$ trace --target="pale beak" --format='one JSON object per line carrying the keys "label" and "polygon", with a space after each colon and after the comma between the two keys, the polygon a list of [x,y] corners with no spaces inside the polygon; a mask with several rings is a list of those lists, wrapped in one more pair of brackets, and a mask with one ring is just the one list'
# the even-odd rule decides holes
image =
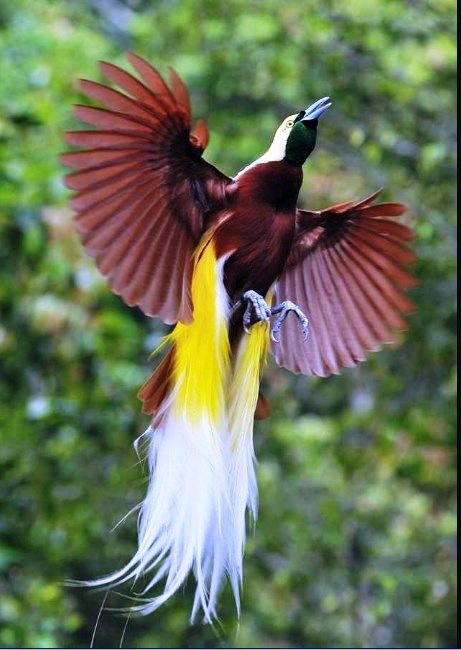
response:
{"label": "pale beak", "polygon": [[299,120],[303,122],[314,120],[319,118],[331,105],[330,98],[328,97],[323,97],[309,106],[309,107],[305,109],[304,116]]}

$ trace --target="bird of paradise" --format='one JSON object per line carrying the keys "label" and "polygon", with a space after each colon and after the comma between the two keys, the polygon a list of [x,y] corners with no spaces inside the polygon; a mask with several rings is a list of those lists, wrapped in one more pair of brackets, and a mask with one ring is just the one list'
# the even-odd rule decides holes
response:
{"label": "bird of paradise", "polygon": [[192,570],[197,584],[191,618],[201,609],[207,623],[216,617],[216,600],[226,574],[229,578],[238,608],[247,508],[256,520],[258,496],[254,465],[253,420],[269,416],[271,407],[259,388],[262,367],[270,350],[277,364],[297,374],[327,376],[365,360],[365,352],[395,341],[395,332],[407,326],[402,315],[414,308],[404,292],[415,284],[405,267],[415,260],[406,243],[413,237],[411,229],[395,220],[406,208],[400,202],[375,203],[379,191],[360,201],[349,201],[318,211],[299,209],[297,203],[303,177],[302,167],[315,148],[319,118],[332,105],[327,96],[282,121],[267,152],[231,179],[201,157],[208,143],[208,129],[201,119],[192,128],[188,91],[172,69],[169,87],[151,64],[129,52],[128,58],[139,78],[109,63],[101,62],[102,74],[119,89],[81,79],[81,91],[105,107],[77,105],[76,118],[97,128],[66,133],[66,141],[80,149],[62,155],[63,162],[76,170],[66,176],[67,186],[76,191],[70,203],[77,213],[75,224],[85,248],[113,290],[130,306],[136,305],[146,314],[175,326],[163,341],[166,355],[139,392],[145,414],[152,414],[151,424],[141,437],[148,442],[149,485],[139,513],[138,550],[122,570],[86,584],[111,586],[148,575],[146,594],[164,580],[163,591],[134,608],[146,614],[156,609],[178,590]]}

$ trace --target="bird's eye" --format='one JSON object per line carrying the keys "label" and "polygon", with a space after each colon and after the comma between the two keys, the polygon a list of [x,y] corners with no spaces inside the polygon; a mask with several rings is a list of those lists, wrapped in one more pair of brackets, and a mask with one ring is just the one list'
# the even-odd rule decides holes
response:
{"label": "bird's eye", "polygon": [[287,120],[286,126],[289,128],[293,127],[294,123],[294,121],[293,120],[289,120],[288,122]]}

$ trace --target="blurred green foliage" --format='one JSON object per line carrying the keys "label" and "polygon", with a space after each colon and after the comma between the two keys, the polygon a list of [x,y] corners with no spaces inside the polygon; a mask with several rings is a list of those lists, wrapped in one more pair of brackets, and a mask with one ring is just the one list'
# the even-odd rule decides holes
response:
{"label": "blurred green foliage", "polygon": [[[321,95],[331,95],[334,106],[321,125],[317,150],[306,169],[302,203],[314,208],[360,196],[384,184],[385,195],[409,204],[408,220],[416,227],[417,274],[422,284],[411,294],[418,308],[400,345],[372,356],[358,368],[328,379],[295,377],[270,365],[264,380],[274,404],[274,417],[255,428],[261,498],[260,518],[246,550],[242,617],[238,628],[228,588],[221,597],[221,626],[188,626],[192,584],[153,616],[128,621],[125,647],[342,647],[455,647],[455,442],[454,139],[455,9],[452,0],[253,1],[233,0],[78,0],[8,0],[0,4],[1,85],[0,90],[0,357],[1,361],[0,536],[0,645],[22,647],[88,647],[103,593],[64,588],[63,580],[96,577],[128,560],[135,546],[135,517],[112,533],[109,529],[142,497],[146,482],[130,444],[148,422],[139,412],[136,391],[150,370],[149,353],[163,329],[113,296],[82,251],[73,230],[58,158],[63,130],[76,127],[69,107],[80,99],[74,81],[78,77],[99,78],[96,61],[101,58],[125,65],[123,51],[129,47],[161,67],[174,66],[190,87],[195,115],[207,118],[213,134],[207,157],[230,175],[264,151],[280,119]],[[125,620],[115,613],[103,611],[94,646],[118,647]],[[106,604],[112,608],[127,602],[111,593]]]}

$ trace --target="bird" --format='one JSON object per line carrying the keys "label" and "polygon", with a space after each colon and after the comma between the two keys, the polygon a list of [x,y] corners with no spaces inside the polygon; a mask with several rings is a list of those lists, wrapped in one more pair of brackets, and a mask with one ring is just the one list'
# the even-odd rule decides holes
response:
{"label": "bird", "polygon": [[82,79],[78,86],[92,103],[75,105],[75,118],[91,127],[67,132],[63,138],[72,148],[61,155],[62,163],[72,169],[65,177],[66,186],[75,192],[69,202],[75,213],[75,226],[84,248],[112,289],[127,304],[172,326],[156,352],[163,357],[139,391],[143,412],[151,417],[148,427],[135,443],[147,451],[149,482],[144,500],[138,507],[138,546],[131,560],[118,571],[84,583],[108,588],[145,578],[131,610],[148,615],[172,597],[193,573],[195,584],[191,622],[200,614],[207,624],[216,619],[219,592],[228,579],[239,615],[247,516],[256,521],[258,498],[253,440],[253,420],[268,418],[272,408],[260,388],[261,375],[270,352],[277,365],[297,374],[326,377],[365,360],[366,353],[398,340],[398,332],[407,328],[406,315],[415,309],[406,293],[417,283],[407,267],[416,260],[409,243],[415,236],[412,229],[397,219],[407,210],[401,202],[376,202],[380,190],[360,200],[351,200],[315,211],[298,207],[304,165],[316,147],[319,120],[333,103],[326,96],[282,120],[267,151],[231,178],[203,158],[210,137],[205,120],[192,121],[188,90],[176,72],[168,68],[168,83],[153,65],[131,51],[126,53],[132,72],[108,62],[99,62],[105,83]]}

